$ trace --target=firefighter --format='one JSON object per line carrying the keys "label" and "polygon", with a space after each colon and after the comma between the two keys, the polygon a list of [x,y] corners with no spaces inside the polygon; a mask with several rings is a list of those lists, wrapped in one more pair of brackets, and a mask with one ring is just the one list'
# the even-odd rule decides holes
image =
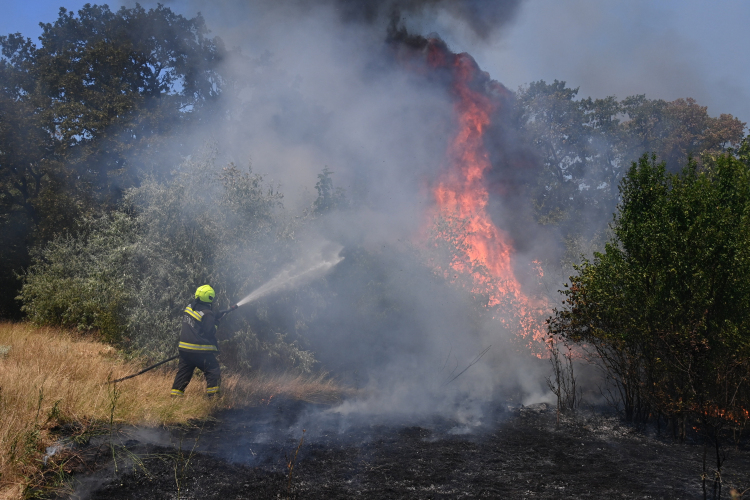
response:
{"label": "firefighter", "polygon": [[216,295],[212,287],[208,285],[204,285],[197,288],[194,301],[187,306],[184,311],[178,348],[179,352],[179,361],[178,370],[171,391],[171,396],[182,396],[191,379],[195,368],[199,369],[204,373],[206,380],[206,393],[210,398],[219,393],[220,383],[220,367],[216,357],[218,353],[216,334],[218,323],[212,309],[212,304]]}

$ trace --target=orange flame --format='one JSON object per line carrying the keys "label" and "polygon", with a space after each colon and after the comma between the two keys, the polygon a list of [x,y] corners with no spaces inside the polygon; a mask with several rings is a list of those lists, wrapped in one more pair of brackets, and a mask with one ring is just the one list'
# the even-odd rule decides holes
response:
{"label": "orange flame", "polygon": [[497,104],[485,95],[471,89],[468,84],[474,76],[473,62],[464,53],[456,56],[454,63],[456,78],[454,89],[458,99],[456,106],[458,122],[458,132],[449,149],[450,159],[453,167],[443,177],[434,191],[436,201],[441,210],[457,213],[459,217],[469,219],[467,242],[469,246],[467,257],[472,260],[481,262],[488,267],[492,274],[505,282],[509,293],[520,294],[520,286],[515,277],[511,264],[513,249],[508,236],[493,224],[487,211],[489,196],[484,180],[484,174],[490,169],[491,165],[483,140],[483,131],[491,124],[490,116],[496,109]]}
{"label": "orange flame", "polygon": [[[464,241],[465,245],[466,260],[484,265],[496,280],[489,298],[488,307],[506,304],[516,310],[506,311],[518,323],[516,327],[538,354],[544,349],[544,337],[541,318],[547,308],[541,299],[532,301],[525,295],[513,269],[514,248],[510,236],[494,224],[488,212],[489,193],[485,176],[492,167],[489,154],[484,144],[484,134],[491,123],[491,116],[499,109],[500,101],[492,92],[502,88],[498,83],[490,81],[486,74],[481,72],[474,61],[468,54],[446,55],[444,46],[438,42],[428,45],[428,64],[450,68],[453,79],[452,90],[456,98],[457,133],[449,148],[449,168],[441,177],[433,191],[439,213],[451,213],[468,222]],[[450,265],[457,271],[464,271],[467,267],[463,262],[454,262]],[[542,272],[540,264],[536,260],[533,264],[541,278]],[[484,80],[486,85],[477,85],[477,76]],[[482,279],[475,275],[475,281]]]}
{"label": "orange flame", "polygon": [[702,409],[697,408],[694,410],[707,416],[707,417],[716,418],[735,423],[736,424],[744,424],[750,420],[750,411],[744,408],[739,408],[725,409],[721,408],[717,405],[710,405]]}

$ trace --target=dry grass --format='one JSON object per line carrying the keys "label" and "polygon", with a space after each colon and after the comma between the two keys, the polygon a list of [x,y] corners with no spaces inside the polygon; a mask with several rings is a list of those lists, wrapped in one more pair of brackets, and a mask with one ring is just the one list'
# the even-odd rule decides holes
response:
{"label": "dry grass", "polygon": [[[60,423],[81,423],[85,426],[95,422],[110,422],[146,425],[160,425],[182,423],[190,419],[207,418],[214,409],[261,404],[279,396],[319,403],[334,403],[342,393],[335,383],[323,377],[281,376],[248,378],[237,375],[225,376],[222,381],[222,398],[209,401],[204,395],[205,383],[202,377],[194,378],[182,398],[170,398],[169,393],[174,375],[175,360],[170,368],[155,370],[118,384],[115,408],[112,387],[107,382],[139,371],[142,367],[138,364],[121,360],[112,347],[58,330],[15,323],[0,323],[0,457],[0,498],[19,498],[31,479],[40,473],[43,452],[53,439],[48,429]],[[4,346],[11,348],[4,354]]]}

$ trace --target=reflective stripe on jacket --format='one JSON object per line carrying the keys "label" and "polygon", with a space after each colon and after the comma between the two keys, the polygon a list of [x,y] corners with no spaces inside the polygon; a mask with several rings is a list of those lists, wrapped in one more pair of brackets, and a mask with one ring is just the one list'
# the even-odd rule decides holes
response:
{"label": "reflective stripe on jacket", "polygon": [[185,342],[179,342],[178,348],[183,349],[189,350],[204,351],[218,351],[217,347],[213,345],[207,345],[193,344]]}
{"label": "reflective stripe on jacket", "polygon": [[184,312],[191,316],[198,321],[202,321],[202,316],[203,318],[204,314],[202,311],[198,311],[194,310],[189,305],[185,308]]}

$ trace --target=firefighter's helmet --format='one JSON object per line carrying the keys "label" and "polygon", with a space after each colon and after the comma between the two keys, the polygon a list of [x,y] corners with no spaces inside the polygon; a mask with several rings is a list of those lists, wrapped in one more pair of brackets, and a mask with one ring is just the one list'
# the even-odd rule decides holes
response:
{"label": "firefighter's helmet", "polygon": [[207,285],[202,286],[198,287],[195,293],[195,298],[203,302],[208,303],[212,303],[215,296],[215,291],[211,286]]}

